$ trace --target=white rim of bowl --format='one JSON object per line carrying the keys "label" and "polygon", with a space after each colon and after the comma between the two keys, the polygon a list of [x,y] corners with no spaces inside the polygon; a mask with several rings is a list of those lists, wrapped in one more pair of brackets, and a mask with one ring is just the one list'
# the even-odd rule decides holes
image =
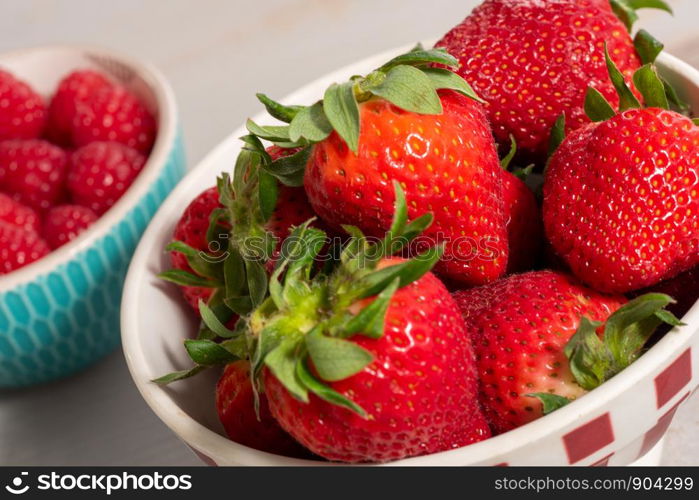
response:
{"label": "white rim of bowl", "polygon": [[[646,353],[621,373],[594,390],[552,414],[500,435],[461,448],[374,465],[418,466],[437,465],[461,465],[466,461],[470,463],[483,463],[514,451],[537,439],[558,433],[579,420],[580,416],[594,414],[608,407],[611,401],[647,377],[648,373],[658,369],[678,355],[689,345],[693,332],[689,330],[693,323],[699,322],[699,301],[682,317],[688,326],[674,328]],[[147,269],[144,265],[137,266],[151,250],[147,245],[139,244],[134,254],[123,290],[121,315],[122,345],[128,368],[139,391],[153,412],[186,444],[205,454],[213,454],[215,459],[226,453],[250,464],[271,465],[313,465],[330,466],[347,464],[292,458],[260,451],[235,442],[203,425],[181,410],[167,395],[163,388],[151,382],[146,371],[146,354],[138,340],[136,317],[132,312],[139,304],[135,303],[136,289],[145,282]],[[699,71],[674,56],[662,52],[657,63],[691,80],[699,87]],[[189,178],[194,178],[202,166],[214,161],[228,145],[235,132],[221,142],[190,170],[180,184],[186,184]],[[181,187],[171,193],[160,208],[144,233],[142,241],[148,241],[158,229],[157,220],[171,209]],[[334,71],[304,85],[279,102],[295,102],[293,96],[308,87],[329,79]],[[398,54],[400,49],[392,49],[366,59],[381,59]],[[352,69],[367,62],[363,60],[341,68],[337,72]],[[402,47],[407,50],[413,45]]]}
{"label": "white rim of bowl", "polygon": [[61,265],[68,262],[77,254],[89,248],[123,218],[148,191],[160,172],[172,150],[177,132],[177,109],[173,90],[162,72],[150,63],[108,48],[86,44],[61,44],[59,45],[45,45],[14,50],[0,53],[0,63],[3,59],[20,57],[33,53],[45,51],[76,51],[111,58],[134,70],[154,94],[157,110],[157,120],[158,126],[155,143],[143,168],[133,183],[120,199],[86,231],[73,240],[53,251],[41,259],[10,273],[0,276],[0,293],[11,290],[15,287],[32,281],[40,275],[47,274]]}

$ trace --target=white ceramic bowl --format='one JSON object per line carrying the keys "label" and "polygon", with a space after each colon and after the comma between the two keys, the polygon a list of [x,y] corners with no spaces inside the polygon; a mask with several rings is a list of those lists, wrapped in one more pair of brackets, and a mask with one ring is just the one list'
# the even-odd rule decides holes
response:
{"label": "white ceramic bowl", "polygon": [[[677,406],[698,384],[699,348],[699,303],[684,318],[686,326],[674,329],[624,372],[578,400],[548,416],[505,434],[460,449],[397,461],[389,465],[554,465],[629,464],[647,453],[664,434]],[[164,249],[184,206],[201,191],[214,184],[217,173],[230,169],[241,144],[237,138],[245,133],[242,126],[211,152],[176,188],[157,213],[136,251],[127,277],[122,304],[122,335],[124,352],[133,378],[144,398],[156,414],[207,463],[225,465],[304,465],[321,463],[278,456],[248,448],[227,439],[217,419],[214,403],[215,370],[163,388],[148,381],[162,374],[191,366],[181,342],[192,335],[196,328],[190,311],[179,297],[178,290],[158,279],[155,275],[169,266]],[[332,73],[302,88],[281,101],[291,103],[309,103],[318,98],[329,84],[372,69],[408,47],[372,57]],[[695,107],[699,109],[699,72],[670,55],[663,54],[658,62],[662,72]]]}
{"label": "white ceramic bowl", "polygon": [[158,70],[138,60],[106,49],[83,46],[47,46],[0,53],[0,68],[8,70],[47,98],[53,93],[60,79],[76,69],[91,69],[103,72],[137,94],[157,119],[158,131],[154,147],[142,171],[121,199],[83,234],[40,260],[0,278],[0,388],[22,386],[46,381],[70,374],[85,367],[116,347],[119,342],[119,301],[128,263],[142,232],[160,204],[184,173],[184,154],[177,124],[177,112],[173,93],[166,79]]}

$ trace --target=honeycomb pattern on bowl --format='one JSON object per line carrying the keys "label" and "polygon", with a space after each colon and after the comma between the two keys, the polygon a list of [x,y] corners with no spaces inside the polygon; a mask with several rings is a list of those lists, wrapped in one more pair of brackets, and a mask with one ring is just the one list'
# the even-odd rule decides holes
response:
{"label": "honeycomb pattern on bowl", "polygon": [[44,382],[72,374],[88,366],[117,347],[120,339],[119,316],[122,287],[130,259],[142,234],[158,207],[184,174],[185,160],[181,136],[179,133],[163,166],[148,190],[126,215],[90,246],[78,252],[58,267],[10,290],[0,291],[0,388],[19,387]]}

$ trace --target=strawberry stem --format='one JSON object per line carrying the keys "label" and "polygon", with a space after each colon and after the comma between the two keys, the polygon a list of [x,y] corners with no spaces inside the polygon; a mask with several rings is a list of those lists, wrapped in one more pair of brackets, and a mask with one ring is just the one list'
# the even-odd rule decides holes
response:
{"label": "strawberry stem", "polygon": [[[563,350],[569,360],[571,370],[578,384],[586,390],[594,389],[623,370],[637,359],[646,343],[660,324],[665,323],[675,326],[683,324],[672,313],[664,308],[675,302],[669,295],[655,293],[649,293],[633,299],[613,313],[604,323],[590,320],[582,316],[580,325]],[[599,336],[598,331],[602,326],[603,334]]]}

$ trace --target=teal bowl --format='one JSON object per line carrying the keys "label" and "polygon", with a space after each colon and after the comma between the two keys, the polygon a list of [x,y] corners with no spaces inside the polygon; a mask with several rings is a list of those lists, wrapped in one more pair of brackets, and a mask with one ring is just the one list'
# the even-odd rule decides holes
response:
{"label": "teal bowl", "polygon": [[62,76],[75,69],[94,69],[104,72],[137,94],[158,120],[158,133],[154,147],[143,170],[125,195],[89,229],[77,238],[38,261],[0,278],[0,388],[20,387],[45,382],[69,375],[86,367],[116,348],[120,342],[119,316],[122,287],[129,262],[142,233],[161,203],[185,173],[185,159],[173,92],[161,73],[147,64],[108,50],[81,46],[49,46],[0,54],[0,66],[28,82],[41,93],[48,96]]}

